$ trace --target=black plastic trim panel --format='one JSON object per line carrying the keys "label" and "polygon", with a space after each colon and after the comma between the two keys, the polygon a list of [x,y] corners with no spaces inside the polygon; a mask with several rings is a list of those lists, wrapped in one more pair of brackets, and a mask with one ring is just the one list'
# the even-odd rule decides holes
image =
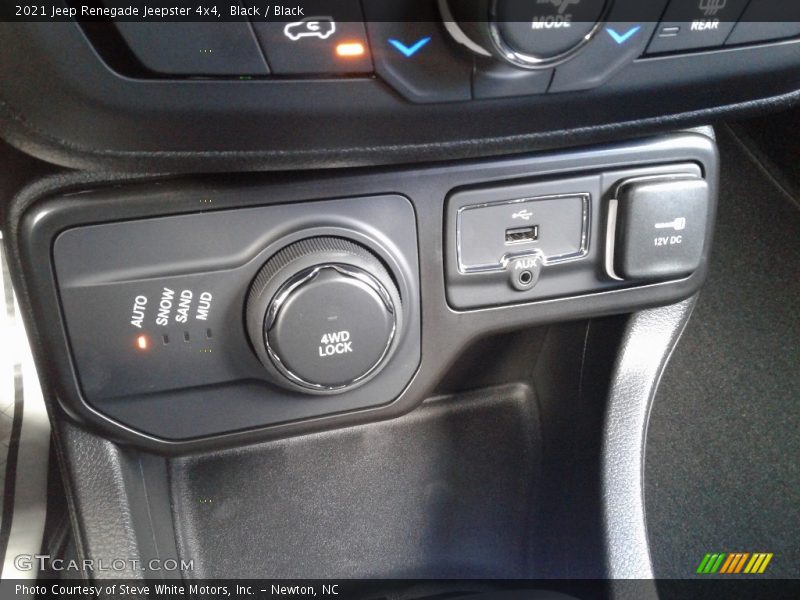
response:
{"label": "black plastic trim panel", "polygon": [[[229,176],[132,182],[128,185],[81,189],[73,185],[68,196],[40,182],[37,193],[23,191],[20,197],[36,203],[20,216],[21,204],[13,210],[6,230],[24,280],[23,291],[31,302],[33,317],[28,324],[40,341],[39,362],[47,365],[51,383],[62,407],[74,417],[100,427],[115,439],[134,443],[154,451],[172,453],[294,435],[342,426],[390,418],[409,411],[430,395],[438,381],[466,347],[479,337],[541,324],[619,313],[676,302],[696,293],[705,278],[715,206],[711,205],[707,242],[700,268],[690,276],[680,280],[512,306],[459,312],[448,307],[445,293],[443,256],[444,200],[450,190],[465,185],[530,181],[540,177],[571,176],[575,173],[691,161],[701,166],[715,198],[718,179],[717,154],[712,138],[696,133],[680,133],[582,150],[481,162],[470,162],[417,169],[315,173],[311,175],[237,176],[235,184]],[[144,435],[107,419],[87,405],[79,394],[60,312],[51,259],[52,240],[64,229],[81,224],[196,212],[209,208],[198,199],[210,199],[212,208],[220,209],[390,193],[402,194],[413,202],[418,224],[423,328],[420,369],[405,391],[393,402],[386,406],[186,442],[169,442]]]}
{"label": "black plastic trim panel", "polygon": [[75,23],[1,23],[0,37],[10,42],[0,46],[0,77],[7,83],[0,92],[0,134],[21,149],[42,159],[74,167],[160,172],[280,170],[407,163],[495,155],[600,142],[677,127],[707,124],[711,120],[789,106],[800,98],[800,72],[797,67],[799,42],[793,41],[637,60],[595,90],[505,99],[420,105],[410,103],[381,81],[374,78],[302,81],[137,80],[118,75],[104,63]]}

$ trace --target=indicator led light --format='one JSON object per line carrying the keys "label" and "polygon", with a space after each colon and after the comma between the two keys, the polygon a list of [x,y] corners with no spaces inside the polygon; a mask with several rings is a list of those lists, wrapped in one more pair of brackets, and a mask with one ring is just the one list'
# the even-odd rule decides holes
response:
{"label": "indicator led light", "polygon": [[336,46],[336,54],[341,57],[359,57],[365,55],[365,48],[363,44],[359,42],[346,42],[340,43]]}
{"label": "indicator led light", "polygon": [[136,345],[138,349],[142,350],[146,350],[149,346],[149,342],[147,336],[143,335],[141,335],[136,338]]}

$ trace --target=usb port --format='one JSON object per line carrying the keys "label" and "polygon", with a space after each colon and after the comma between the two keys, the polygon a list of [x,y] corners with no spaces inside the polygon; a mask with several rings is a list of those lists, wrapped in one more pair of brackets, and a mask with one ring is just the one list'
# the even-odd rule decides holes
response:
{"label": "usb port", "polygon": [[505,244],[516,244],[532,242],[538,240],[539,230],[539,225],[532,225],[534,226],[527,227],[507,229],[505,233]]}

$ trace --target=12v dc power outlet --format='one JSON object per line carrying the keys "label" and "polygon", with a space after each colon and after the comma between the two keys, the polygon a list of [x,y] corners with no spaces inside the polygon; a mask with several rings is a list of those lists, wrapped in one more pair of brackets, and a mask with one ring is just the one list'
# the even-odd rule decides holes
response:
{"label": "12v dc power outlet", "polygon": [[665,176],[624,181],[617,186],[615,198],[609,201],[606,249],[606,270],[613,279],[666,279],[689,275],[698,268],[704,250],[709,203],[709,185],[704,179],[691,176]]}

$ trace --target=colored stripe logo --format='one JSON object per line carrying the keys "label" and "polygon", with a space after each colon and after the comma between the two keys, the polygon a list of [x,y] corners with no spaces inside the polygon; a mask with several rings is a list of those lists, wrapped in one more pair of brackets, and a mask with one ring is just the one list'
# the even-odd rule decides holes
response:
{"label": "colored stripe logo", "polygon": [[763,574],[773,557],[774,553],[706,553],[696,570],[696,574]]}

